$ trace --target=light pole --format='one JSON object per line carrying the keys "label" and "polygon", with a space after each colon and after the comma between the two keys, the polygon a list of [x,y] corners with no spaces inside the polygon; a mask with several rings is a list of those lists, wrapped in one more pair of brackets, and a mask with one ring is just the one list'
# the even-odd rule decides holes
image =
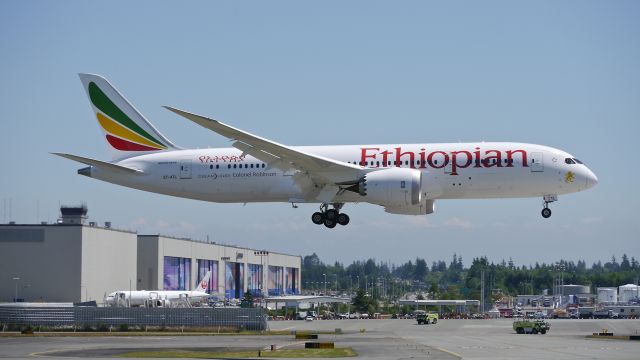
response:
{"label": "light pole", "polygon": [[368,277],[369,276],[365,275],[365,294],[368,294]]}
{"label": "light pole", "polygon": [[335,275],[335,290],[337,294],[338,292],[338,276],[337,274],[333,274]]}
{"label": "light pole", "polygon": [[20,279],[21,278],[16,276],[12,278],[15,282],[15,289],[14,302],[17,302],[18,300],[18,282]]}
{"label": "light pole", "polygon": [[360,284],[359,281],[359,275],[357,275],[357,289],[359,290],[360,289],[359,284]]}
{"label": "light pole", "polygon": [[326,273],[323,273],[324,279],[324,296],[327,296],[326,285],[327,287],[327,278]]}

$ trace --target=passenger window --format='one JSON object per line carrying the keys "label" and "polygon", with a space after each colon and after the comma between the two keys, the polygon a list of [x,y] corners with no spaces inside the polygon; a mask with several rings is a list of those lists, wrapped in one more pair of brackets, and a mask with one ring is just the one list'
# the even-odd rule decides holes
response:
{"label": "passenger window", "polygon": [[228,163],[228,169],[232,168],[231,167],[230,163],[229,165]]}
{"label": "passenger window", "polygon": [[409,165],[409,161],[405,161],[405,165]]}
{"label": "passenger window", "polygon": [[217,169],[219,169],[219,165],[217,163],[216,168]]}
{"label": "passenger window", "polygon": [[376,166],[379,166],[380,165],[378,160],[377,162],[376,160]]}
{"label": "passenger window", "polygon": [[264,162],[262,165],[262,168],[266,167],[265,166]]}
{"label": "passenger window", "polygon": [[237,168],[237,164],[234,164],[233,167],[234,169]]}
{"label": "passenger window", "polygon": [[210,169],[213,169],[213,165],[210,165]]}

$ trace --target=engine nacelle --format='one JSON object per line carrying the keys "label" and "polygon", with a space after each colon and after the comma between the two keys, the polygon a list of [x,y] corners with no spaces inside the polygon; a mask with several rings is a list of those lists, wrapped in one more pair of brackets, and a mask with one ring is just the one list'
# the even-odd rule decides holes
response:
{"label": "engine nacelle", "polygon": [[417,205],[395,206],[385,206],[384,210],[388,213],[394,214],[407,215],[425,215],[430,214],[434,212],[435,208],[434,200],[426,199]]}
{"label": "engine nacelle", "polygon": [[422,184],[422,174],[419,170],[407,168],[388,168],[367,173],[363,179],[358,183],[358,192],[365,197],[367,202],[392,208],[397,207],[404,207],[418,205],[422,202],[421,190]]}

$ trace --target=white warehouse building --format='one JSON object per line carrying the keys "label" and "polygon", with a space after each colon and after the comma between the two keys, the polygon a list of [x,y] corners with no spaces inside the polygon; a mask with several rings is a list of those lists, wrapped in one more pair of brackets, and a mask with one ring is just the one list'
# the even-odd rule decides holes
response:
{"label": "white warehouse building", "polygon": [[134,232],[112,229],[109,222],[102,228],[93,223],[85,224],[87,209],[83,207],[63,207],[61,220],[56,224],[12,224],[0,225],[0,302],[21,301],[68,302],[94,301],[101,303],[105,294],[119,290],[184,290],[194,288],[208,270],[212,272],[207,292],[230,299],[242,298],[248,290],[255,296],[296,294],[300,292],[301,266],[302,258],[298,256],[234,246],[222,245],[157,235],[138,235]]}

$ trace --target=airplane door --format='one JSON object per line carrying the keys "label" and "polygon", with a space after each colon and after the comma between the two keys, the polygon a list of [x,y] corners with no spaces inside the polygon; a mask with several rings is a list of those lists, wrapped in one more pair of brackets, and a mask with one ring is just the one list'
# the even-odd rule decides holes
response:
{"label": "airplane door", "polygon": [[183,179],[191,179],[192,175],[192,164],[191,160],[181,160],[180,163],[180,178]]}
{"label": "airplane door", "polygon": [[544,172],[543,153],[541,152],[534,152],[532,153],[531,154],[531,159],[530,168],[531,172]]}

